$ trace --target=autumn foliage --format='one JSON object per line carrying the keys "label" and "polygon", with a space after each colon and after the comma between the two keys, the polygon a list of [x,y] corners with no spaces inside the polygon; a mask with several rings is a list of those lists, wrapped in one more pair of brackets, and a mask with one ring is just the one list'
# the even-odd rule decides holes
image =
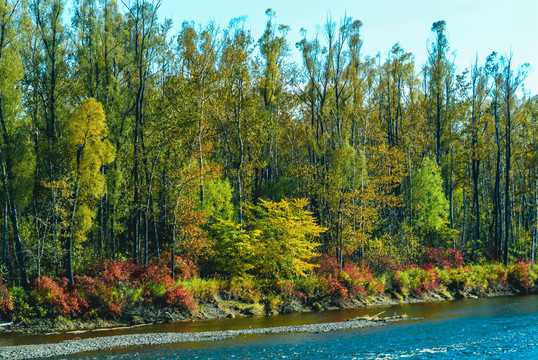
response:
{"label": "autumn foliage", "polygon": [[0,282],[0,316],[11,317],[15,311],[28,317],[121,317],[132,307],[170,307],[191,312],[197,304],[224,296],[255,302],[270,294],[276,298],[265,304],[299,300],[315,309],[324,298],[348,301],[390,293],[408,297],[439,291],[512,287],[523,292],[535,286],[537,246],[538,198],[538,99],[521,90],[529,67],[515,67],[511,57],[493,53],[467,69],[456,69],[445,20],[423,29],[429,36],[427,61],[419,65],[412,54],[396,43],[383,58],[362,54],[363,22],[346,16],[337,22],[329,18],[318,34],[302,31],[296,46],[289,46],[288,26],[277,23],[275,11],[268,9],[264,33],[258,38],[237,18],[226,28],[184,22],[178,29],[159,17],[161,1],[4,1],[0,2],[0,159],[3,177],[0,192],[6,219],[5,250]]}
{"label": "autumn foliage", "polygon": [[[27,300],[29,304],[34,310],[27,311],[28,316],[50,317],[65,316],[75,318],[90,318],[98,316],[105,318],[115,318],[121,316],[125,307],[143,304],[155,306],[166,306],[185,311],[195,311],[196,305],[191,294],[171,277],[171,271],[164,262],[157,262],[147,265],[138,265],[132,262],[108,260],[95,265],[95,276],[76,276],[75,286],[70,286],[67,278],[55,278],[44,276],[37,279],[33,285]],[[1,315],[10,318],[13,314],[14,296],[2,281],[0,285],[0,297],[2,301],[0,305]]]}

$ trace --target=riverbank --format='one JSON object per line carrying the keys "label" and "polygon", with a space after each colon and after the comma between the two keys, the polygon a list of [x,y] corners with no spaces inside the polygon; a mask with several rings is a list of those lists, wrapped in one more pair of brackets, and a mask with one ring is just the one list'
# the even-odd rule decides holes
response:
{"label": "riverbank", "polygon": [[203,279],[196,277],[180,280],[164,277],[164,281],[157,275],[159,268],[144,268],[154,273],[122,268],[117,264],[112,264],[114,272],[106,268],[101,278],[79,278],[78,287],[70,290],[52,279],[38,283],[29,293],[19,288],[5,289],[11,302],[10,319],[13,325],[0,327],[0,332],[32,333],[36,334],[163,323],[170,323],[222,318],[261,316],[343,309],[349,309],[396,304],[495,296],[538,293],[538,266],[520,262],[507,266],[491,264],[452,267],[410,266],[375,278],[369,269],[349,264],[342,269],[333,264],[321,264],[318,272],[308,277],[284,280],[278,279],[235,278],[227,280],[213,278]]}
{"label": "riverbank", "polygon": [[386,325],[386,321],[357,319],[353,319],[348,321],[342,322],[316,324],[293,326],[285,326],[265,328],[234,330],[191,333],[168,333],[134,334],[64,341],[59,343],[0,347],[0,359],[9,359],[13,360],[43,358],[62,356],[83,352],[94,351],[133,346],[151,346],[176,343],[217,341],[236,337],[241,335],[260,334],[310,333],[314,333],[361,328],[365,327]]}
{"label": "riverbank", "polygon": [[[451,292],[444,288],[432,291],[419,297],[413,296],[403,299],[401,294],[385,294],[360,298],[344,300],[329,296],[320,300],[321,308],[317,305],[314,309],[306,303],[291,298],[281,304],[278,311],[273,309],[270,313],[253,311],[252,309],[260,309],[262,305],[258,303],[252,303],[236,301],[225,301],[218,297],[211,303],[206,303],[199,306],[197,312],[187,313],[180,310],[169,308],[165,309],[152,307],[133,307],[127,310],[121,318],[107,320],[103,319],[88,320],[76,319],[33,319],[26,322],[15,323],[0,328],[0,333],[43,334],[58,334],[72,332],[83,332],[95,330],[103,330],[118,329],[165,323],[176,323],[227,318],[262,316],[272,316],[280,314],[286,314],[355,309],[374,307],[381,307],[394,305],[423,303],[461,299],[472,299],[482,297],[517,296],[523,294],[507,287],[503,290],[488,292],[481,292],[476,289],[469,288],[464,291]],[[528,290],[525,294],[538,294],[538,286]]]}
{"label": "riverbank", "polygon": [[[97,356],[89,352],[98,352],[106,355],[108,350],[127,354],[133,351],[140,353],[147,351],[158,351],[163,348],[157,345],[189,343],[205,343],[237,338],[246,335],[321,333],[381,326],[403,321],[407,324],[434,318],[445,318],[448,310],[451,319],[455,316],[450,309],[464,309],[464,319],[475,310],[475,315],[488,313],[484,305],[493,302],[492,309],[503,307],[495,304],[518,304],[522,301],[529,302],[528,297],[509,299],[511,297],[498,297],[494,299],[474,299],[470,302],[453,301],[431,302],[424,304],[409,304],[402,307],[396,306],[372,309],[370,317],[362,311],[352,311],[348,310],[314,313],[305,317],[275,316],[268,322],[257,319],[247,322],[242,319],[229,320],[230,325],[222,328],[222,321],[212,321],[201,327],[180,325],[174,326],[162,325],[158,326],[140,327],[138,331],[147,331],[143,333],[130,333],[131,328],[119,331],[103,332],[80,332],[69,339],[64,335],[55,335],[41,336],[37,344],[0,347],[0,359],[33,359],[73,355],[79,353],[87,353],[86,356]],[[416,299],[410,303],[418,301],[422,302],[426,299]],[[309,323],[318,318],[319,323]],[[249,337],[239,340],[243,343]],[[130,358],[124,354],[125,359]]]}

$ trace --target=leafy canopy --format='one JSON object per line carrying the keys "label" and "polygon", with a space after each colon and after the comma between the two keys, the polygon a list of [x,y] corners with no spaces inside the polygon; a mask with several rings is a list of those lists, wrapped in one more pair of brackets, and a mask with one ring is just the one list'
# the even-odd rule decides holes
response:
{"label": "leafy canopy", "polygon": [[309,211],[304,210],[307,204],[307,199],[284,199],[279,202],[266,201],[261,198],[258,205],[250,204],[245,205],[245,220],[243,229],[229,220],[221,220],[211,226],[211,232],[216,241],[216,252],[215,259],[217,270],[233,275],[241,275],[248,272],[271,278],[303,276],[312,271],[315,265],[308,262],[317,255],[316,250],[319,245],[315,240],[325,229],[319,226]]}

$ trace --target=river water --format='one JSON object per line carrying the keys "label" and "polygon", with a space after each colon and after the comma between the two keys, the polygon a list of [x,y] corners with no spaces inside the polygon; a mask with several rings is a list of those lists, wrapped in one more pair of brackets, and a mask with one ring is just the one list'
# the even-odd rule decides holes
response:
{"label": "river water", "polygon": [[383,312],[379,317],[388,317],[396,315],[407,315],[407,320],[391,322],[389,326],[383,326],[325,333],[253,335],[246,335],[231,339],[214,342],[166,345],[155,348],[142,347],[72,356],[68,359],[281,359],[389,359],[412,358],[439,359],[538,359],[538,295],[519,297],[505,297],[461,300],[430,303],[396,305],[391,307],[346,310],[255,318],[221,319],[179,324],[164,324],[134,328],[95,332],[59,334],[19,337],[15,340],[5,336],[0,338],[0,345],[52,342],[73,338],[103,336],[131,333],[204,331],[307,324],[321,322],[343,321],[350,318]]}

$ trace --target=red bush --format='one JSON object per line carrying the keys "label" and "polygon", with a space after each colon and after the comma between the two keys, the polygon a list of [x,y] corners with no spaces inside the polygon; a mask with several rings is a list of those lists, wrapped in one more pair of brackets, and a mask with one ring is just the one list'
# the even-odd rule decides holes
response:
{"label": "red bush", "polygon": [[322,278],[321,280],[325,287],[325,291],[327,295],[333,296],[339,299],[344,300],[348,299],[348,290],[344,284],[342,280],[335,278]]}
{"label": "red bush", "polygon": [[317,261],[318,266],[315,271],[318,276],[329,277],[337,277],[341,269],[338,260],[333,256],[327,255],[329,254],[325,254]]}
{"label": "red bush", "polygon": [[531,261],[526,261],[521,260],[515,264],[511,265],[508,269],[509,269],[507,278],[508,282],[516,288],[520,290],[524,290],[529,289],[532,285],[532,280],[530,274],[529,274],[531,266]]}
{"label": "red bush", "polygon": [[307,295],[302,292],[295,289],[292,281],[290,280],[278,280],[276,286],[276,288],[284,298],[289,299],[295,298],[301,301],[306,303],[307,299]]}
{"label": "red bush", "polygon": [[56,280],[46,276],[42,276],[35,281],[32,292],[31,293],[36,303],[46,314],[57,315],[78,315],[81,311],[81,301],[77,291],[67,291],[68,283],[68,279],[64,278]]}
{"label": "red bush", "polygon": [[122,309],[125,304],[122,293],[114,286],[107,285],[104,281],[99,278],[94,278],[86,276],[77,276],[75,279],[75,291],[77,291],[81,300],[82,308],[85,310],[90,310],[92,309],[105,316],[120,316],[122,313]]}
{"label": "red bush", "polygon": [[178,308],[182,310],[194,311],[196,307],[196,304],[193,299],[192,294],[188,290],[184,289],[182,285],[177,286],[171,286],[167,288],[167,296],[166,303],[170,306]]}
{"label": "red bush", "polygon": [[347,279],[349,292],[355,295],[360,296],[366,296],[370,291],[373,295],[383,293],[383,287],[378,283],[374,280],[373,274],[371,270],[368,266],[364,265],[360,267],[352,263],[347,263],[342,271],[349,277]]}
{"label": "red bush", "polygon": [[[182,280],[189,279],[198,275],[197,268],[196,264],[188,258],[184,258],[177,255],[175,257],[175,278]],[[171,252],[165,252],[161,258],[161,262],[168,265],[171,269]]]}
{"label": "red bush", "polygon": [[180,280],[185,280],[197,276],[197,268],[195,264],[190,260],[186,258],[182,258],[176,255],[175,268],[175,276]]}
{"label": "red bush", "polygon": [[439,280],[437,271],[436,271],[432,268],[433,269],[426,270],[427,275],[423,277],[421,281],[421,285],[418,291],[422,296],[426,292],[426,294],[434,290],[440,289],[439,288]]}
{"label": "red bush", "polygon": [[128,262],[119,260],[107,260],[103,262],[103,269],[99,272],[101,272],[100,278],[107,284],[110,285],[114,285],[118,284],[125,283],[131,280],[132,274],[140,267],[132,262]]}
{"label": "red bush", "polygon": [[136,284],[143,285],[153,283],[157,284],[162,283],[167,283],[171,281],[171,271],[166,265],[162,263],[155,262],[148,265],[142,265],[138,266],[136,270],[132,273],[132,277],[131,281]]}
{"label": "red bush", "polygon": [[14,307],[14,302],[13,297],[11,293],[7,287],[4,281],[0,279],[0,315],[1,315],[7,318],[10,318],[12,312]]}

